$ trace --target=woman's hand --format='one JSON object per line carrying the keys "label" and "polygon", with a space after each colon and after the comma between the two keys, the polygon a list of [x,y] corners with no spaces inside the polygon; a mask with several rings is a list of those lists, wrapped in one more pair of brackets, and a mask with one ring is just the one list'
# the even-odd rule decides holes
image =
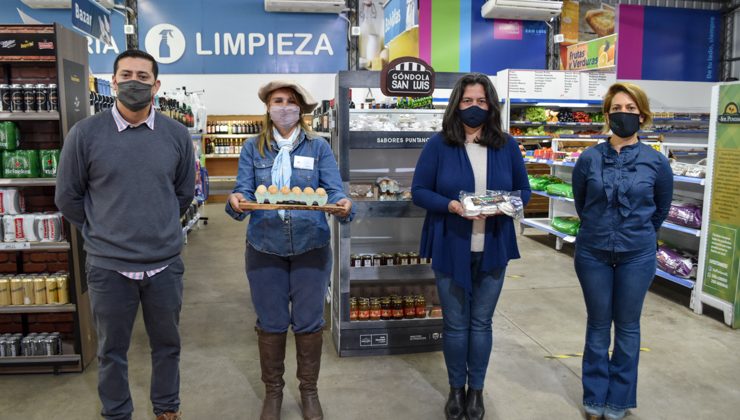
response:
{"label": "woman's hand", "polygon": [[239,203],[241,202],[245,202],[247,201],[243,195],[244,194],[238,193],[233,193],[228,196],[228,201],[231,207],[235,212],[239,213],[243,213],[243,210],[239,208]]}
{"label": "woman's hand", "polygon": [[466,216],[462,205],[459,201],[455,200],[451,200],[448,205],[448,211],[469,220],[482,220],[486,218],[486,215],[481,214],[474,216]]}
{"label": "woman's hand", "polygon": [[352,206],[352,201],[346,198],[344,198],[337,201],[336,205],[342,208],[332,209],[327,212],[341,218],[346,218],[350,214]]}

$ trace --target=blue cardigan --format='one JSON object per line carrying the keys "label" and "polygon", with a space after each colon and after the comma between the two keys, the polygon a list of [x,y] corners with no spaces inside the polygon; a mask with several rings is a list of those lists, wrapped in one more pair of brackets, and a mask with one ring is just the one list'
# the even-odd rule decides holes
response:
{"label": "blue cardigan", "polygon": [[[474,173],[465,148],[447,144],[442,133],[438,133],[429,139],[418,160],[412,184],[413,203],[427,210],[421,237],[420,255],[424,257],[431,257],[433,270],[452,276],[455,282],[469,294],[472,292],[471,247],[472,221],[449,212],[448,205],[451,200],[458,200],[460,191],[475,191]],[[508,137],[506,145],[499,149],[488,147],[487,180],[487,190],[521,191],[521,196],[525,206],[531,195],[527,174],[518,144],[513,138]],[[481,270],[486,271],[507,266],[509,260],[519,258],[513,221],[509,216],[490,216],[486,220],[483,260]]]}

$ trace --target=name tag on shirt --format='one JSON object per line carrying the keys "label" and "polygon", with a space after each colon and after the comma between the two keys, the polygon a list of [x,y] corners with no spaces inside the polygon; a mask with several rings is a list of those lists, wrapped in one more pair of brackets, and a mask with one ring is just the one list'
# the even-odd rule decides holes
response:
{"label": "name tag on shirt", "polygon": [[294,168],[299,169],[314,170],[314,157],[298,156],[294,156]]}

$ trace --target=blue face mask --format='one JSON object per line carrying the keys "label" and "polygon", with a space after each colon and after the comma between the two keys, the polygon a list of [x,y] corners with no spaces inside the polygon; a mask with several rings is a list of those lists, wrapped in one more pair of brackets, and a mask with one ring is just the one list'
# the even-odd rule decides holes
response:
{"label": "blue face mask", "polygon": [[475,105],[470,107],[463,110],[458,109],[458,114],[461,118],[462,122],[469,127],[476,128],[480,126],[488,119],[489,115],[489,111],[485,110],[478,106]]}

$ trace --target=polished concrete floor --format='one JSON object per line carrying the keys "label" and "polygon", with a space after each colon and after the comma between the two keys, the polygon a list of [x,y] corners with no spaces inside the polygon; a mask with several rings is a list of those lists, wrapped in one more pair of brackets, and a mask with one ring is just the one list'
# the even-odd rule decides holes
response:
{"label": "polished concrete floor", "polygon": [[[494,320],[495,341],[484,392],[488,419],[581,419],[580,358],[551,358],[547,356],[575,354],[582,350],[586,312],[568,248],[555,252],[553,238],[530,231],[518,240],[523,258],[511,264]],[[263,394],[248,285],[243,272],[244,225],[225,217],[221,205],[208,205],[209,224],[192,233],[183,253],[186,265],[185,300],[180,323],[183,342],[181,369],[181,406],[185,420],[258,419]],[[731,330],[714,317],[695,315],[687,306],[689,291],[657,281],[647,299],[642,320],[642,347],[638,405],[627,419],[737,419],[740,405],[740,331]],[[371,419],[410,420],[443,419],[442,410],[448,390],[446,371],[441,352],[398,356],[338,358],[326,332],[319,392],[327,420]],[[100,407],[96,392],[96,368],[94,362],[83,374],[0,376],[0,420],[90,420],[98,418]],[[148,344],[142,320],[138,319],[130,353],[130,385],[135,404],[134,419],[153,419],[147,393],[150,373]],[[296,379],[288,373],[283,412],[284,420],[300,420],[299,397]],[[294,345],[289,339],[287,373],[295,372]]]}

